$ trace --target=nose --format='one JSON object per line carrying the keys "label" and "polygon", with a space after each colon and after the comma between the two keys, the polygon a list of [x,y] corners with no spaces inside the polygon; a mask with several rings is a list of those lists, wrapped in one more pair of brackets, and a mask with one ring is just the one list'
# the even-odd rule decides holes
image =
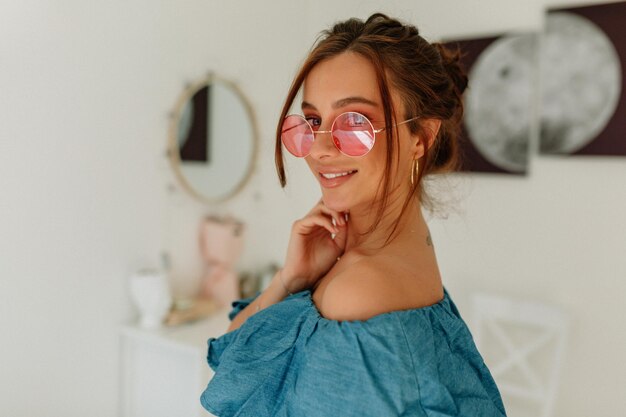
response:
{"label": "nose", "polygon": [[336,156],[339,152],[334,143],[330,129],[328,130],[319,130],[314,132],[314,139],[310,151],[310,156],[316,159],[322,159],[333,156]]}

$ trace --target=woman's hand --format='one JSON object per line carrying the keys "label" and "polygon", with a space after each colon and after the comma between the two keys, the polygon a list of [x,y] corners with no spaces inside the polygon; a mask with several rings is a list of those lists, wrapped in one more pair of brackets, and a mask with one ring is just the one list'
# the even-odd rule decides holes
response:
{"label": "woman's hand", "polygon": [[[282,272],[282,278],[284,283],[291,292],[295,292],[310,288],[315,283],[330,270],[337,260],[344,252],[347,236],[347,224],[346,215],[329,208],[321,201],[303,218],[293,224],[285,262]],[[334,238],[330,235],[334,233]]]}

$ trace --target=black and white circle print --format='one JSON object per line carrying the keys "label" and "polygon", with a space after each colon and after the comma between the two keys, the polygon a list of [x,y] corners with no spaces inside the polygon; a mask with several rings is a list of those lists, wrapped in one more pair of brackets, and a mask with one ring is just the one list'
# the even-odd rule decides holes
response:
{"label": "black and white circle print", "polygon": [[490,44],[478,58],[469,73],[470,84],[465,99],[465,124],[470,139],[478,151],[492,164],[504,170],[512,172],[525,172],[528,160],[532,90],[536,58],[536,37],[528,35],[502,37]]}
{"label": "black and white circle print", "polygon": [[599,27],[587,19],[576,14],[564,12],[555,12],[548,15],[541,47],[541,82],[542,88],[540,148],[541,153],[562,154],[573,153],[585,146],[600,134],[615,112],[621,92],[621,67],[619,57],[612,42]]}

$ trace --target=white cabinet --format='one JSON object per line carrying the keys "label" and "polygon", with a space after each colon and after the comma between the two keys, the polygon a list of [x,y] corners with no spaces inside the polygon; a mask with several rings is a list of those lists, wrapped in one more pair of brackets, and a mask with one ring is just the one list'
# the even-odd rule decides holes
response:
{"label": "white cabinet", "polygon": [[148,330],[133,326],[126,326],[121,329],[120,340],[121,357],[120,412],[121,417],[183,417],[212,416],[200,405],[200,396],[213,374],[206,361],[207,349],[207,340],[211,337],[217,337],[225,333],[229,325],[228,310],[224,309],[214,313],[210,318],[190,324],[173,327],[165,327],[153,330]]}

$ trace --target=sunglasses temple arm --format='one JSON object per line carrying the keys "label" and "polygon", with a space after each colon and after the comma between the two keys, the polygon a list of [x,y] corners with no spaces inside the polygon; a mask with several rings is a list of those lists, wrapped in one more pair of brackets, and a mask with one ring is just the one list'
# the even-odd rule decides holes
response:
{"label": "sunglasses temple arm", "polygon": [[396,126],[399,125],[401,125],[412,121],[420,118],[421,117],[417,116],[396,124]]}
{"label": "sunglasses temple arm", "polygon": [[[412,121],[420,118],[420,116],[419,116],[412,118],[395,124],[395,126],[399,126],[400,125],[405,124]],[[376,129],[374,131],[375,133],[379,133],[386,129],[386,127],[382,127],[384,128]]]}

